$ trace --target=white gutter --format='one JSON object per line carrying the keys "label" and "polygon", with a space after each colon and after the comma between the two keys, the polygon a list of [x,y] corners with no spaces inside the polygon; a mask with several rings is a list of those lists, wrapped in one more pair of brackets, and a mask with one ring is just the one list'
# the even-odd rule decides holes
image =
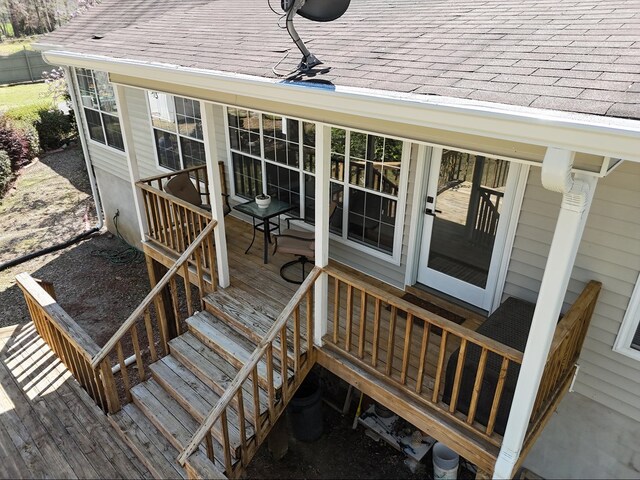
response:
{"label": "white gutter", "polygon": [[258,77],[152,62],[52,50],[42,53],[48,63],[103,70],[117,74],[193,87],[239,96],[249,96],[269,101],[405,124],[562,149],[640,162],[640,121],[553,111],[453,98],[399,93],[348,87],[289,83]]}
{"label": "white gutter", "polygon": [[90,154],[87,143],[86,134],[82,118],[73,76],[68,66],[64,66],[64,72],[67,84],[76,118],[76,123],[85,161],[87,171],[96,210],[96,214],[98,222],[95,228],[100,229],[104,226],[103,212],[100,199]]}

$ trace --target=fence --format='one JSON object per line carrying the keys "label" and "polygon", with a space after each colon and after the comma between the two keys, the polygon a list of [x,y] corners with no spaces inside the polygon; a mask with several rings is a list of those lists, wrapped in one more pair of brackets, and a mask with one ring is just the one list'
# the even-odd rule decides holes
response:
{"label": "fence", "polygon": [[0,85],[24,82],[31,82],[41,80],[43,72],[51,70],[53,67],[45,62],[40,52],[25,49],[6,56],[0,56]]}

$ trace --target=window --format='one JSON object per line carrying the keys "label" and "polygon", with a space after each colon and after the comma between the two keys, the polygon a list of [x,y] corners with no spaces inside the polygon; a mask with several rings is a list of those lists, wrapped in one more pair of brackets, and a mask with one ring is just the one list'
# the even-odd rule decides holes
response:
{"label": "window", "polygon": [[149,91],[148,95],[151,119],[158,161],[159,165],[170,170],[180,170],[206,164],[206,157],[200,105],[199,101],[154,91]]}
{"label": "window", "polygon": [[624,354],[635,359],[640,360],[640,276],[639,276],[635,287],[629,302],[626,313],[624,318],[614,346],[614,351]]}
{"label": "window", "polygon": [[124,152],[124,144],[118,116],[117,107],[113,88],[109,81],[107,73],[80,68],[76,70],[76,75],[89,136],[93,140]]}
{"label": "window", "polygon": [[[404,145],[403,140],[332,127],[331,138],[331,200],[338,205],[330,221],[330,231],[344,242],[361,244],[386,258],[390,256],[399,261],[399,254],[404,204],[401,199]],[[263,192],[295,206],[294,214],[303,217],[307,223],[313,224],[315,214],[315,123],[237,108],[227,107],[227,115],[229,144],[235,194],[248,200]]]}

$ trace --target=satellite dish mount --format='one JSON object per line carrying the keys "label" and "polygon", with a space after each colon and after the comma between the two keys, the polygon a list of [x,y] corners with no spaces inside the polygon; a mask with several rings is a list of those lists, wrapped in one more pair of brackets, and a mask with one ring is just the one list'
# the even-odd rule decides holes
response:
{"label": "satellite dish mount", "polygon": [[324,22],[328,22],[336,19],[342,16],[350,4],[350,0],[281,0],[282,11],[286,12],[286,28],[291,38],[302,54],[302,58],[296,70],[290,73],[307,73],[314,67],[323,63],[313,54],[309,51],[304,43],[299,36],[294,26],[293,20],[296,14],[313,21]]}

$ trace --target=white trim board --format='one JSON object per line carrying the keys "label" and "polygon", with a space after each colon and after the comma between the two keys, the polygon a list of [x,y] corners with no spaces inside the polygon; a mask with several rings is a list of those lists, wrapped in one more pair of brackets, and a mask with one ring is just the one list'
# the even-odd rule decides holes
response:
{"label": "white trim board", "polygon": [[404,124],[408,124],[543,146],[547,146],[640,162],[640,121],[567,113],[523,107],[434,96],[423,96],[336,86],[331,88],[278,82],[268,79],[160,63],[52,50],[42,53],[48,63],[101,69],[113,73],[151,80],[161,78],[166,82],[242,96],[250,90],[255,97],[276,102],[302,106],[323,111],[327,110]]}
{"label": "white trim board", "polygon": [[640,325],[640,273],[629,301],[625,315],[612,350],[636,360],[640,360],[640,350],[631,348],[631,342],[635,333]]}

